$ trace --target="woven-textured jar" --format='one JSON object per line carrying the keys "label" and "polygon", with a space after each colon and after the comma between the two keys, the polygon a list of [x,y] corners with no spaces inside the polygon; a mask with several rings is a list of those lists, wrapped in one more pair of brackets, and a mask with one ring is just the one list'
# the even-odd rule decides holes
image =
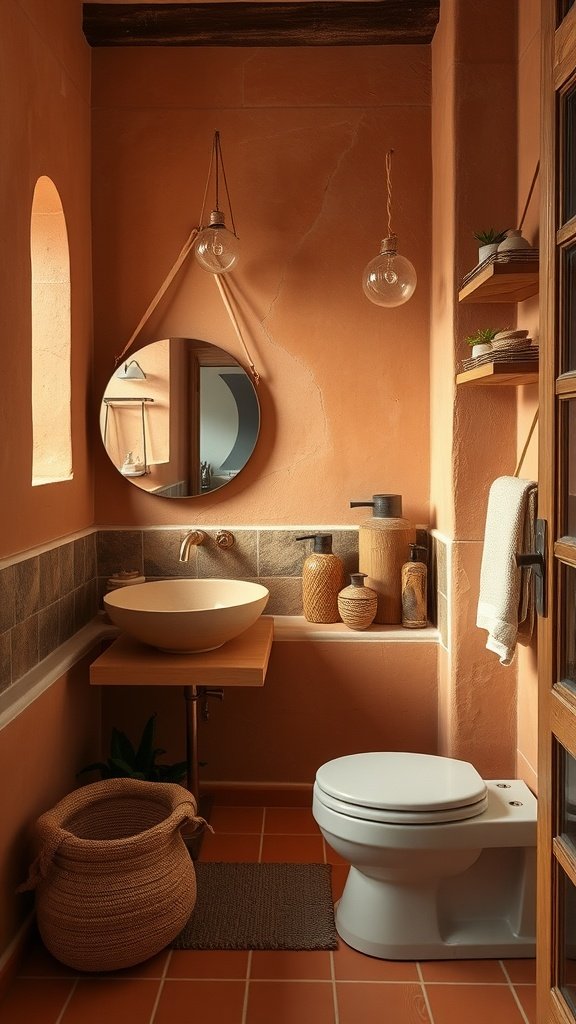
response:
{"label": "woven-textured jar", "polygon": [[88,785],[64,797],[56,806],[38,819],[35,829],[41,847],[23,889],[36,889],[37,924],[44,943],[57,960],[75,969],[85,971],[107,971],[133,966],[156,954],[174,939],[188,920],[196,901],[195,868],[179,831],[188,821],[203,825],[204,820],[196,817],[196,804],[190,793],[179,785],[128,779],[112,779]]}
{"label": "woven-textured jar", "polygon": [[302,572],[302,593],[304,617],[309,621],[315,623],[331,623],[339,621],[338,594],[344,584],[344,568],[341,559],[332,552],[332,534],[320,533],[296,538],[298,540],[314,540],[313,552],[305,559]]}
{"label": "woven-textured jar", "polygon": [[351,584],[340,591],[338,598],[338,607],[341,619],[350,629],[361,630],[368,628],[374,620],[378,604],[378,596],[376,592],[364,585],[365,573],[352,573],[351,578]]}

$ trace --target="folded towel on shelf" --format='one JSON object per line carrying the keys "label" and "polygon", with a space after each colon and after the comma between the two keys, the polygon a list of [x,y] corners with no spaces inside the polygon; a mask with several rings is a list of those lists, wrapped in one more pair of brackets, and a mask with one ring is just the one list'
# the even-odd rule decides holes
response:
{"label": "folded towel on shelf", "polygon": [[516,563],[515,554],[534,550],[534,527],[536,511],[536,482],[513,477],[501,477],[494,481],[489,492],[480,580],[480,590],[476,626],[488,630],[487,649],[497,654],[502,665],[510,665],[514,657],[517,642],[529,643],[533,622],[532,571],[529,567],[520,569]]}

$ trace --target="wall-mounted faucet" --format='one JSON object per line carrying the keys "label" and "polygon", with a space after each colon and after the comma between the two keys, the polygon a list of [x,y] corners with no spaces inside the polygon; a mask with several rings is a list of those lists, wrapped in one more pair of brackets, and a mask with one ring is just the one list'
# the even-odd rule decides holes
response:
{"label": "wall-mounted faucet", "polygon": [[206,534],[200,530],[194,530],[186,534],[182,541],[180,548],[179,560],[184,562],[189,560],[191,548],[203,544],[206,538]]}

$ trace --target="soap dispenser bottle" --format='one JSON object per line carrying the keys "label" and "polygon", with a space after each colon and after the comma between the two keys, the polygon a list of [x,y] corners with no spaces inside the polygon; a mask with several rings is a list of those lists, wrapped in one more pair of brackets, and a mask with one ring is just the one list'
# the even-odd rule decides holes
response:
{"label": "soap dispenser bottle", "polygon": [[338,596],[338,608],[343,622],[350,628],[356,630],[362,630],[368,628],[372,623],[376,614],[378,594],[364,585],[365,573],[351,573],[350,578],[350,585],[341,590]]}
{"label": "soap dispenser bottle", "polygon": [[341,559],[332,552],[332,535],[327,533],[319,533],[295,538],[299,540],[314,540],[313,551],[304,561],[302,573],[303,614],[308,621],[318,623],[330,623],[339,622],[338,595],[344,584],[344,568]]}
{"label": "soap dispenser bottle", "polygon": [[410,544],[410,554],[409,561],[402,566],[402,626],[409,628],[424,628],[427,624],[427,566],[425,560],[426,549],[415,544]]}
{"label": "soap dispenser bottle", "polygon": [[350,507],[373,507],[373,516],[361,523],[359,529],[359,571],[366,574],[366,585],[378,593],[378,606],[374,622],[381,624],[402,624],[401,574],[409,544],[416,541],[415,527],[402,516],[402,496],[395,494],[374,494],[371,502],[363,501],[351,501]]}

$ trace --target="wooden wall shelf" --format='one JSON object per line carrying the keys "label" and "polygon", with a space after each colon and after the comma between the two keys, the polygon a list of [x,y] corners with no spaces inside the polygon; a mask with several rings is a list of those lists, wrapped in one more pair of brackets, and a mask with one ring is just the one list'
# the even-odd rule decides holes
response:
{"label": "wooden wall shelf", "polygon": [[461,386],[518,386],[537,383],[538,379],[538,361],[531,360],[526,362],[514,361],[507,362],[503,361],[484,364],[475,368],[461,373],[456,376],[456,385]]}
{"label": "wooden wall shelf", "polygon": [[539,283],[539,269],[537,260],[529,260],[523,261],[517,260],[512,263],[494,263],[489,265],[482,270],[459,291],[458,298],[460,302],[476,303],[483,302],[520,302],[537,294]]}

